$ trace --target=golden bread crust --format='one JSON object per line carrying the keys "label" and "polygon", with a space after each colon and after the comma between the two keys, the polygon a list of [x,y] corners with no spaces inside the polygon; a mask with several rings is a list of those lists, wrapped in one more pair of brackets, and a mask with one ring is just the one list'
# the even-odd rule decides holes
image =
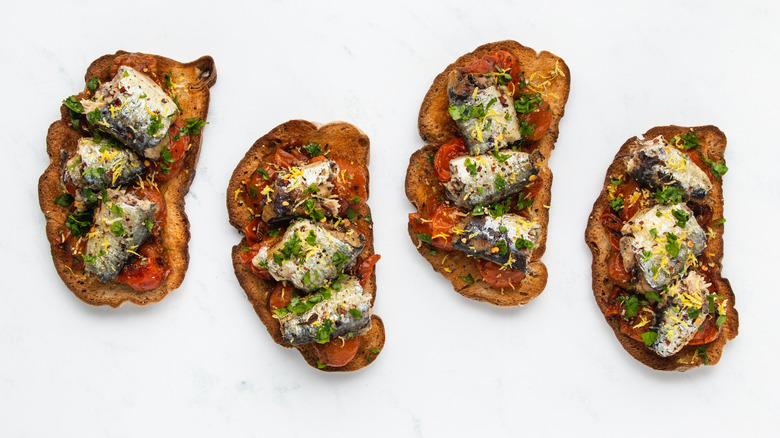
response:
{"label": "golden bread crust", "polygon": [[[368,166],[370,157],[370,143],[368,137],[356,127],[346,122],[333,122],[322,126],[303,120],[291,120],[276,127],[254,143],[237,166],[232,175],[227,190],[227,206],[230,222],[240,233],[255,217],[243,203],[240,196],[242,185],[262,164],[271,161],[276,146],[293,137],[309,142],[319,143],[327,153],[328,157],[348,160],[363,171],[366,177],[367,191],[369,184]],[[283,341],[280,324],[268,306],[269,293],[276,282],[263,280],[252,272],[250,268],[241,262],[240,255],[243,247],[248,245],[245,237],[241,242],[232,248],[232,258],[235,275],[260,319],[266,327],[274,342],[287,348],[294,347]],[[373,315],[371,330],[361,337],[361,342],[357,355],[344,367],[328,367],[320,368],[325,371],[353,371],[364,367],[374,360],[383,347],[385,338],[384,326],[379,316]],[[311,366],[318,368],[317,354],[312,344],[294,346]],[[361,255],[368,256],[374,254],[373,227],[371,226],[367,235],[364,249]],[[376,296],[376,275],[374,270],[363,288],[372,295],[372,307]],[[368,204],[362,204],[356,210],[356,217],[361,218],[371,214]]]}
{"label": "golden bread crust", "polygon": [[[75,152],[78,139],[83,135],[70,127],[68,111],[63,104],[61,108],[61,118],[50,126],[46,139],[50,164],[40,178],[38,187],[40,207],[46,218],[46,234],[51,246],[52,257],[58,274],[69,289],[81,300],[92,305],[106,305],[116,308],[128,301],[138,305],[144,305],[160,301],[182,283],[189,263],[188,244],[190,236],[188,220],[184,209],[185,203],[184,198],[193,180],[202,142],[202,134],[191,135],[191,146],[186,155],[182,171],[168,182],[158,184],[167,204],[166,227],[161,234],[163,246],[168,249],[163,255],[171,271],[167,278],[157,288],[139,293],[123,283],[116,282],[102,283],[94,276],[83,271],[74,273],[68,266],[73,257],[66,245],[61,244],[60,232],[68,215],[68,209],[54,204],[53,199],[63,192],[61,174],[66,154],[71,155]],[[171,72],[178,82],[187,86],[176,94],[182,110],[182,118],[200,118],[206,121],[209,105],[209,89],[216,81],[217,76],[213,59],[208,55],[188,63],[181,63],[165,57],[155,55],[159,72]],[[115,58],[129,52],[119,51],[112,55],[105,55],[97,59],[86,69],[85,82],[96,76],[103,82],[110,80],[110,68]]]}
{"label": "golden bread crust", "polygon": [[[636,142],[637,137],[632,137],[622,145],[607,171],[602,191],[595,203],[589,217],[585,234],[585,240],[592,253],[592,286],[595,300],[623,348],[636,359],[653,369],[671,371],[683,371],[703,365],[704,361],[698,353],[698,346],[686,346],[678,353],[666,358],[659,356],[640,342],[621,332],[619,315],[606,316],[607,299],[614,287],[614,282],[609,278],[607,259],[611,251],[609,239],[609,232],[600,222],[601,215],[609,209],[609,195],[607,190],[612,179],[625,174],[630,147]],[[707,244],[707,255],[718,271],[718,293],[727,299],[726,312],[728,319],[723,325],[718,339],[706,345],[707,365],[715,365],[719,360],[726,343],[737,336],[739,323],[734,293],[728,280],[720,276],[723,253],[723,237],[724,225],[712,225]],[[690,128],[678,126],[655,127],[644,133],[644,138],[651,139],[661,135],[668,141],[674,136],[695,131],[702,145],[698,148],[708,156],[722,156],[726,147],[726,135],[716,127],[709,125]],[[713,188],[703,202],[712,209],[712,219],[723,218],[723,178],[716,178],[713,182]]]}
{"label": "golden bread crust", "polygon": [[[458,251],[449,252],[441,251],[433,255],[409,228],[409,234],[418,251],[432,265],[433,269],[449,280],[456,291],[466,297],[500,306],[523,306],[542,293],[547,282],[547,269],[540,259],[545,252],[553,176],[548,163],[559,132],[559,123],[563,115],[570,88],[570,73],[568,67],[560,57],[545,51],[539,53],[516,42],[507,40],[483,45],[471,52],[460,57],[435,78],[424,99],[418,117],[418,128],[421,138],[429,144],[412,154],[406,175],[405,188],[407,197],[419,212],[431,192],[443,195],[443,188],[436,176],[430,159],[442,144],[460,134],[448,111],[447,77],[451,71],[485,55],[504,50],[517,57],[525,78],[534,77],[534,83],[539,84],[542,77],[556,71],[556,77],[550,81],[545,90],[553,116],[549,131],[532,146],[544,156],[539,175],[544,181],[530,208],[534,219],[541,227],[539,239],[529,263],[527,275],[518,289],[498,289],[483,281],[473,259]],[[460,278],[470,275],[475,281],[471,285]]]}

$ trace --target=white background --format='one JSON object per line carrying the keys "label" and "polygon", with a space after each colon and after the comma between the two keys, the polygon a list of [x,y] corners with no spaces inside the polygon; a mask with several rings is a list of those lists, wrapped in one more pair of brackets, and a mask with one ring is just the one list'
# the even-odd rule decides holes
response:
{"label": "white background", "polygon": [[[328,436],[429,436],[652,435],[765,435],[780,427],[780,394],[776,273],[779,263],[778,90],[780,6],[770,1],[494,2],[355,2],[342,6],[329,2],[104,2],[5,2],[0,33],[2,100],[0,111],[1,182],[4,189],[0,245],[0,436]],[[93,59],[120,49],[160,54],[185,62],[212,54],[218,70],[197,175],[186,200],[192,235],[190,269],[182,286],[161,302],[144,307],[96,308],[82,303],[63,286],[52,265],[37,196],[37,179],[48,163],[45,147],[46,128],[59,117],[60,100],[83,89],[85,69]],[[410,206],[402,189],[409,155],[423,144],[415,130],[420,103],[435,75],[456,58],[482,44],[507,38],[561,56],[571,69],[571,92],[550,166],[555,176],[546,256],[550,276],[545,293],[523,309],[502,309],[463,298],[416,253],[405,232]],[[325,122],[343,119],[361,128],[372,140],[370,204],[374,212],[378,289],[375,311],[386,321],[387,343],[375,363],[355,373],[322,373],[308,366],[297,352],[274,344],[234,278],[229,252],[240,236],[228,223],[224,194],[232,170],[253,142],[280,123],[296,118]],[[727,345],[719,365],[680,373],[655,372],[634,360],[620,347],[592,298],[589,253],[583,238],[586,220],[616,149],[628,138],[663,124],[717,125],[728,135],[724,274],[734,286],[741,323],[739,336]]]}

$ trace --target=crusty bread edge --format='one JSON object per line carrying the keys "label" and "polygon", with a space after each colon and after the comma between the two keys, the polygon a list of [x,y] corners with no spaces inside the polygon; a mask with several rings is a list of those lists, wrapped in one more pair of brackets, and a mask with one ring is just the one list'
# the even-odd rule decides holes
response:
{"label": "crusty bread edge", "polygon": [[[240,232],[255,218],[240,201],[239,195],[243,182],[262,164],[271,160],[275,146],[292,137],[318,142],[330,156],[347,159],[365,171],[367,186],[370,182],[368,168],[370,157],[370,145],[368,137],[356,127],[346,122],[334,122],[322,125],[302,120],[291,120],[276,127],[253,144],[234,170],[229,182],[227,192],[227,206],[230,223]],[[250,268],[241,262],[239,256],[242,249],[247,244],[245,236],[232,250],[232,259],[235,275],[258,316],[276,343],[287,348],[296,348],[311,367],[331,372],[341,372],[358,370],[371,363],[377,356],[384,346],[385,334],[384,324],[378,316],[372,314],[372,326],[368,333],[361,337],[361,342],[357,355],[345,367],[330,367],[318,368],[317,354],[312,344],[308,344],[294,347],[283,341],[280,324],[268,307],[268,295],[273,286],[273,282],[263,280],[252,272]],[[376,297],[376,274],[374,270],[368,280],[364,289],[372,294],[372,307]],[[374,254],[373,226],[370,233],[366,238],[365,254]],[[363,203],[356,211],[357,217],[364,217],[371,213],[369,206]]]}
{"label": "crusty bread edge", "polygon": [[[440,252],[431,256],[428,246],[420,243],[409,225],[409,234],[418,251],[430,263],[434,269],[450,281],[457,292],[468,298],[501,306],[523,306],[541,294],[547,283],[547,269],[540,260],[546,249],[546,244],[553,175],[549,167],[549,160],[559,133],[559,123],[564,114],[569,93],[571,80],[569,68],[561,58],[547,51],[537,52],[514,41],[507,40],[483,45],[459,58],[437,75],[423,100],[418,117],[418,128],[421,138],[429,144],[412,154],[405,181],[406,196],[419,212],[423,204],[425,187],[441,188],[441,183],[437,180],[429,159],[443,143],[460,134],[455,123],[448,114],[447,77],[452,70],[482,56],[504,50],[516,55],[526,75],[535,71],[550,70],[557,66],[564,74],[556,78],[557,83],[552,87],[558,98],[549,100],[554,115],[548,133],[535,145],[544,157],[540,174],[544,183],[530,208],[542,231],[531,258],[528,275],[517,289],[497,289],[482,280],[473,259],[460,252]],[[474,283],[467,283],[461,278],[470,275]]]}
{"label": "crusty bread edge", "polygon": [[[54,204],[53,199],[62,192],[61,184],[62,150],[74,151],[80,134],[68,125],[69,115],[64,105],[60,108],[61,118],[50,126],[46,140],[50,164],[39,179],[39,205],[47,220],[46,230],[56,271],[68,288],[82,301],[95,306],[106,305],[115,308],[128,301],[140,306],[160,301],[170,292],[179,287],[183,281],[189,263],[188,244],[190,236],[188,220],[185,211],[185,197],[193,180],[202,142],[202,134],[194,135],[181,172],[169,182],[160,185],[161,191],[165,191],[167,207],[167,232],[162,233],[165,256],[172,272],[161,285],[151,291],[139,292],[119,282],[102,283],[94,276],[84,273],[75,273],[67,266],[72,256],[64,246],[59,244],[60,237],[58,233],[67,217],[68,209]],[[188,63],[181,63],[165,57],[154,55],[158,64],[158,70],[161,74],[168,71],[189,71],[190,91],[178,101],[183,109],[183,118],[199,117],[205,121],[207,117],[210,99],[209,88],[216,82],[217,76],[213,59],[208,55]],[[126,51],[119,51],[112,55],[105,55],[92,62],[85,74],[85,82],[93,76],[105,81],[109,80],[109,70],[114,59]]]}
{"label": "crusty bread edge", "polygon": [[[595,202],[586,227],[585,240],[592,253],[592,286],[595,300],[603,315],[606,311],[605,298],[609,296],[613,287],[613,283],[608,276],[607,258],[611,250],[608,233],[601,224],[599,217],[608,208],[609,198],[607,188],[612,178],[625,172],[630,147],[638,138],[633,136],[622,145],[607,171],[601,193]],[[644,345],[621,332],[618,316],[604,317],[623,348],[633,357],[653,369],[667,371],[685,371],[704,364],[702,359],[697,356],[697,346],[687,346],[671,357],[663,358],[657,355]],[[693,129],[704,144],[699,148],[710,156],[722,156],[726,147],[726,135],[716,127],[710,125],[691,128],[672,125],[652,128],[644,134],[644,138],[650,139],[662,134],[667,140],[676,135],[686,133]],[[726,343],[737,336],[739,323],[733,290],[728,280],[721,277],[719,281],[719,292],[728,300],[726,308],[728,320],[723,326],[718,339],[707,345],[708,365],[715,365],[719,361]],[[708,241],[707,253],[720,272],[722,267],[724,224],[712,226],[712,236]],[[705,201],[713,212],[713,221],[723,217],[723,178],[715,178],[712,190]]]}

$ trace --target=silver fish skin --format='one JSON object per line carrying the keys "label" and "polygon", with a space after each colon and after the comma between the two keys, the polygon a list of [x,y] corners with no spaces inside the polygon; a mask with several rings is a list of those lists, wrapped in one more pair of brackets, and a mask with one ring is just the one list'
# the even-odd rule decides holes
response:
{"label": "silver fish skin", "polygon": [[467,254],[473,255],[523,272],[527,272],[527,264],[539,237],[540,227],[538,223],[514,214],[505,214],[495,219],[489,215],[467,218],[457,224],[456,228],[462,227],[463,232],[459,232],[457,237],[452,242],[453,247]]}
{"label": "silver fish skin", "polygon": [[[472,208],[478,204],[495,202],[519,192],[531,182],[539,172],[543,157],[540,152],[536,151],[530,155],[524,152],[507,149],[491,154],[486,154],[474,156],[464,156],[453,159],[449,163],[451,178],[444,186],[446,196],[459,207],[467,209]],[[500,161],[495,155],[501,157]]]}
{"label": "silver fish skin", "polygon": [[86,270],[94,274],[103,282],[113,281],[121,271],[128,260],[138,249],[151,234],[146,225],[154,220],[157,204],[121,190],[107,189],[107,202],[103,202],[95,212],[95,222],[92,230],[89,234],[85,252]]}
{"label": "silver fish skin", "polygon": [[[658,204],[638,211],[621,229],[623,236],[620,241],[620,248],[626,271],[630,273],[638,269],[639,273],[638,277],[637,290],[641,292],[658,291],[671,283],[678,274],[697,263],[697,258],[706,248],[706,234],[699,225],[693,213],[684,203],[673,205]],[[675,213],[688,216],[685,226],[681,227]],[[669,253],[674,249],[675,241],[679,250],[676,256]]]}
{"label": "silver fish skin", "polygon": [[365,236],[353,230],[345,230],[329,223],[317,223],[307,218],[294,222],[288,227],[280,242],[270,247],[262,247],[252,261],[256,265],[266,268],[276,281],[289,281],[295,288],[308,292],[312,292],[326,285],[344,270],[352,267],[365,245]]}
{"label": "silver fish skin", "polygon": [[662,293],[664,304],[656,318],[657,324],[650,329],[658,334],[657,338],[651,347],[659,356],[668,357],[680,351],[696,334],[709,313],[709,304],[706,298],[710,284],[706,282],[702,276],[695,272],[690,272],[685,278],[670,285],[668,289]]}
{"label": "silver fish skin", "polygon": [[[363,289],[356,277],[343,276],[338,290],[329,289],[330,297],[317,302],[313,307],[301,314],[290,312],[279,318],[284,341],[293,345],[300,345],[314,342],[321,340],[320,331],[329,332],[330,338],[359,336],[366,333],[371,327],[371,294]],[[314,294],[300,298],[302,300],[313,299],[320,299],[322,295]],[[332,330],[326,330],[329,325]],[[352,315],[359,312],[359,316]]]}
{"label": "silver fish skin", "polygon": [[86,99],[80,100],[86,114],[98,109],[100,114],[96,126],[114,136],[118,141],[131,148],[146,158],[155,159],[160,156],[161,142],[166,136],[178,108],[172,98],[158,85],[145,75],[128,66],[120,66],[117,73],[111,81],[101,84],[96,91],[92,100]]}
{"label": "silver fish skin", "polygon": [[80,138],[78,142],[76,154],[67,161],[63,176],[65,182],[72,182],[79,187],[87,187],[97,190],[104,188],[114,188],[135,181],[143,172],[145,167],[141,159],[131,150],[117,147],[106,139]]}
{"label": "silver fish skin", "polygon": [[514,107],[514,99],[505,86],[497,84],[497,77],[467,73],[465,74],[456,69],[448,75],[448,94],[451,107],[459,107],[464,105],[468,108],[480,108],[485,111],[483,117],[453,117],[465,141],[467,148],[472,155],[482,154],[494,149],[501,149],[521,140],[520,129],[516,111]]}
{"label": "silver fish skin", "polygon": [[311,214],[313,209],[319,209],[326,217],[337,217],[341,206],[339,200],[333,191],[340,171],[338,164],[332,160],[327,160],[296,167],[279,169],[274,175],[269,192],[265,194],[266,200],[262,213],[262,219],[267,223],[272,224]]}
{"label": "silver fish skin", "polygon": [[644,141],[638,140],[631,150],[631,156],[627,164],[627,172],[641,184],[656,189],[662,189],[669,186],[678,188],[683,190],[686,199],[703,199],[712,188],[712,184],[704,171],[674,146],[669,144],[661,135],[651,140]]}

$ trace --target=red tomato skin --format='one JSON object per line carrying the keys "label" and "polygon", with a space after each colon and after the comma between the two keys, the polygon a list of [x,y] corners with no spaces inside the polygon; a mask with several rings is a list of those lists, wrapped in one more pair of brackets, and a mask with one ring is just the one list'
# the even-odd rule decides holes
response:
{"label": "red tomato skin", "polygon": [[355,356],[360,346],[360,337],[356,337],[349,339],[343,339],[339,338],[333,339],[329,342],[323,344],[315,343],[313,344],[318,356],[319,362],[331,367],[342,367],[348,364]]}
{"label": "red tomato skin", "polygon": [[477,261],[477,266],[484,281],[494,287],[504,289],[518,287],[527,274],[520,271],[512,269],[508,269],[502,270],[500,265],[490,261],[481,259]]}
{"label": "red tomato skin", "polygon": [[439,147],[434,157],[434,170],[438,179],[442,182],[448,182],[451,178],[451,174],[449,166],[450,161],[455,158],[466,155],[467,151],[464,139],[459,137],[457,137],[448,141]]}

